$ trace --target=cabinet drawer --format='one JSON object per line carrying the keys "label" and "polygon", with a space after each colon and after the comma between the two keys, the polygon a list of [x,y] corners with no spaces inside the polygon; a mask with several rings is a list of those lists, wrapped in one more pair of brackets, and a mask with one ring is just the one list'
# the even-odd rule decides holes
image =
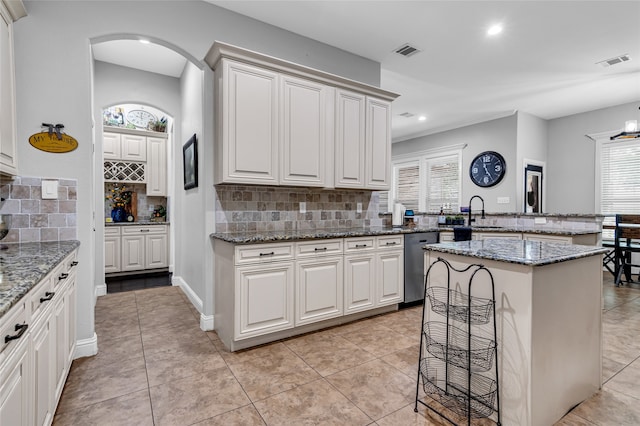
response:
{"label": "cabinet drawer", "polygon": [[152,234],[165,234],[167,231],[166,225],[153,225],[149,226],[123,226],[121,230],[121,236],[129,235]]}
{"label": "cabinet drawer", "polygon": [[345,239],[345,253],[348,253],[364,251],[371,251],[375,249],[375,237],[371,236],[372,237],[365,237],[351,238]]}
{"label": "cabinet drawer", "polygon": [[332,239],[328,240],[317,240],[305,242],[298,242],[296,245],[296,258],[300,258],[329,255],[341,255],[343,252],[343,245],[341,239]]}
{"label": "cabinet drawer", "polygon": [[78,264],[77,257],[77,250],[74,250],[64,261],[64,271],[62,272],[69,273],[74,270],[75,270]]}
{"label": "cabinet drawer", "polygon": [[53,303],[52,301],[55,295],[54,280],[57,280],[59,275],[60,275],[63,268],[59,267],[51,274],[50,274],[33,289],[30,291],[31,295],[30,300],[31,322],[34,323],[46,308]]}
{"label": "cabinet drawer", "polygon": [[25,334],[27,330],[27,316],[26,301],[21,301],[16,305],[4,316],[0,322],[0,365],[7,358],[12,351],[17,345],[20,340],[28,338]]}
{"label": "cabinet drawer", "polygon": [[390,235],[386,236],[377,236],[377,249],[385,249],[402,248],[404,241],[404,235]]}
{"label": "cabinet drawer", "polygon": [[286,243],[284,244],[265,244],[241,246],[237,246],[235,249],[235,264],[241,264],[265,262],[271,262],[275,260],[284,260],[293,259],[294,255],[293,247],[293,243]]}
{"label": "cabinet drawer", "polygon": [[120,227],[118,226],[105,226],[104,231],[104,235],[107,236],[119,236],[120,234]]}

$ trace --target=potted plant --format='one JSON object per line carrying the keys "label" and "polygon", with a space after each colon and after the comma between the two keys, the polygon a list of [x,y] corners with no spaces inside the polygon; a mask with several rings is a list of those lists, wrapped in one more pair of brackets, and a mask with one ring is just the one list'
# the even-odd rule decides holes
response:
{"label": "potted plant", "polygon": [[158,132],[166,132],[167,121],[166,117],[162,117],[160,120],[149,122],[150,130],[152,130]]}
{"label": "potted plant", "polygon": [[464,225],[464,216],[460,215],[456,215],[455,217],[454,215],[453,221],[454,225]]}

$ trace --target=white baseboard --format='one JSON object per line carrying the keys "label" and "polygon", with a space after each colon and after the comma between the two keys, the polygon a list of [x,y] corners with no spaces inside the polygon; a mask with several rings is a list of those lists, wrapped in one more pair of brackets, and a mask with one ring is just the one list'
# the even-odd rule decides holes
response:
{"label": "white baseboard", "polygon": [[97,335],[95,332],[92,337],[88,339],[81,339],[76,342],[76,346],[73,357],[74,359],[96,355],[98,352],[98,344]]}
{"label": "white baseboard", "polygon": [[187,296],[193,305],[198,311],[198,312],[202,313],[203,309],[203,302],[198,296],[191,288],[182,277],[178,276],[172,276],[172,286],[179,286],[182,290]]}
{"label": "white baseboard", "polygon": [[103,296],[107,294],[107,288],[106,284],[107,283],[96,286],[95,291],[95,300],[96,298],[96,301],[99,296]]}
{"label": "white baseboard", "polygon": [[201,314],[200,319],[200,326],[201,330],[205,331],[209,331],[214,330],[214,315],[208,316]]}

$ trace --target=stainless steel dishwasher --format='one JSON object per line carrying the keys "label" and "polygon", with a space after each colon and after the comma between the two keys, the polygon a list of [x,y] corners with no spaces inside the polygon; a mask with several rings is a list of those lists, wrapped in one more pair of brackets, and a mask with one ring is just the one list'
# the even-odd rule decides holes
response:
{"label": "stainless steel dishwasher", "polygon": [[405,234],[404,259],[404,303],[407,304],[418,302],[422,302],[424,295],[424,251],[421,246],[430,243],[435,243],[439,242],[439,233],[435,231],[433,232],[421,232]]}

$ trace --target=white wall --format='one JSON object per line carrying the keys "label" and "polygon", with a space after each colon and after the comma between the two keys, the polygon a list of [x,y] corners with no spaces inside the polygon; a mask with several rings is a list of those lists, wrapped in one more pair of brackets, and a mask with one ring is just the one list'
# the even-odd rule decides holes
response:
{"label": "white wall", "polygon": [[[466,206],[473,195],[480,195],[485,201],[485,210],[489,212],[512,212],[519,211],[516,207],[516,181],[517,177],[516,158],[516,137],[517,115],[506,117],[439,133],[392,144],[392,156],[461,144],[468,144],[463,151],[462,172],[462,196],[461,205]],[[507,165],[507,169],[504,179],[496,186],[489,188],[481,188],[473,184],[469,176],[469,167],[475,156],[486,150],[496,151],[503,155]],[[506,197],[510,198],[510,204],[497,204],[497,197]],[[481,206],[474,200],[473,210],[477,209]]]}
{"label": "white wall", "polygon": [[524,211],[524,174],[525,160],[529,163],[544,166],[543,173],[543,212],[549,212],[545,203],[546,191],[546,166],[548,134],[548,121],[527,113],[517,112],[517,159],[514,165],[516,173],[516,198],[515,211],[520,212]]}
{"label": "white wall", "polygon": [[547,211],[561,213],[600,213],[595,211],[595,143],[584,135],[608,131],[622,130],[625,121],[631,119],[640,119],[640,101],[550,120],[548,124],[549,132],[547,170],[546,174],[547,184]]}
{"label": "white wall", "polygon": [[[81,242],[78,275],[78,319],[77,338],[82,340],[94,339],[93,302],[96,277],[94,246],[95,236],[94,226],[96,163],[93,159],[94,121],[102,122],[92,115],[92,67],[89,41],[111,36],[115,38],[140,35],[177,47],[198,60],[204,57],[216,39],[374,85],[379,83],[380,68],[378,63],[294,34],[203,2],[165,1],[160,2],[136,1],[119,2],[105,1],[24,1],[28,16],[17,21],[14,28],[16,73],[18,153],[20,174],[27,176],[43,176],[78,179],[78,238]],[[66,132],[78,140],[80,146],[71,153],[53,154],[35,150],[26,141],[30,135],[39,131],[41,122],[64,123]],[[203,116],[213,117],[212,86],[205,80]],[[213,142],[212,122],[205,122],[202,143],[209,147]],[[199,234],[193,250],[198,251],[209,242],[207,233]],[[202,158],[208,162],[212,160],[205,147]],[[204,77],[211,79],[211,73],[205,68]],[[100,153],[103,147],[99,143],[95,151]],[[205,262],[204,269],[211,268],[210,263]]]}

